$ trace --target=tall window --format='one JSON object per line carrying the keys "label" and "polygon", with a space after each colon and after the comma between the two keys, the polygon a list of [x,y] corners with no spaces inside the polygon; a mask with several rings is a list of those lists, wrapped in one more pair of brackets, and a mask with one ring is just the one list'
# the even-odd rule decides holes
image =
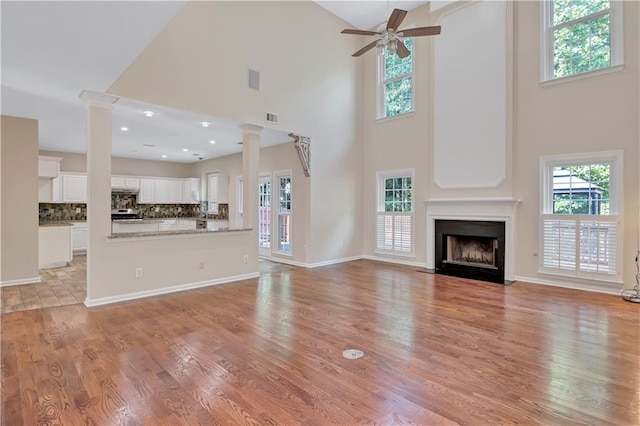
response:
{"label": "tall window", "polygon": [[543,80],[549,80],[602,69],[608,68],[622,63],[622,1],[616,0],[545,0],[543,4]]}
{"label": "tall window", "polygon": [[290,174],[280,174],[276,176],[276,183],[278,187],[278,212],[277,239],[278,243],[277,250],[278,252],[290,254],[291,252],[291,225],[292,203],[292,179]]}
{"label": "tall window", "polygon": [[376,251],[380,253],[399,256],[413,256],[413,191],[412,187],[413,171],[406,170],[404,171],[379,172],[377,176],[378,188],[377,224],[376,229]]}
{"label": "tall window", "polygon": [[541,272],[597,279],[607,281],[616,281],[620,279],[621,261],[617,255],[621,249],[620,244],[622,239],[619,233],[620,214],[622,206],[620,191],[622,180],[622,153],[618,151],[567,156],[542,157],[541,162],[542,183],[541,246]]}
{"label": "tall window", "polygon": [[259,192],[258,190],[259,202],[258,235],[260,248],[271,248],[271,182],[269,176],[265,178],[260,178],[259,183]]}
{"label": "tall window", "polygon": [[405,58],[401,58],[396,54],[388,54],[385,49],[384,53],[379,56],[379,79],[378,102],[378,118],[384,118],[406,113],[413,111],[413,38],[405,38],[403,42],[411,54]]}

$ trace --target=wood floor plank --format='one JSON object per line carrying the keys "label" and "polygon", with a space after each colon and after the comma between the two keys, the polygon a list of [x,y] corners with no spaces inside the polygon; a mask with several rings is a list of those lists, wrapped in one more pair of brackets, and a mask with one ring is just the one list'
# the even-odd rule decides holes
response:
{"label": "wood floor plank", "polygon": [[[90,309],[78,304],[27,311],[2,313],[2,424],[221,424],[415,424],[420,425],[563,424],[636,425],[640,417],[640,307],[613,296],[521,283],[507,286],[416,272],[414,268],[362,260],[314,269],[265,266],[262,278]],[[51,271],[48,291],[34,285],[3,293],[3,304],[41,304],[77,290],[76,282],[84,271],[80,263],[64,271]],[[350,361],[341,356],[345,349],[363,349],[365,357]]]}

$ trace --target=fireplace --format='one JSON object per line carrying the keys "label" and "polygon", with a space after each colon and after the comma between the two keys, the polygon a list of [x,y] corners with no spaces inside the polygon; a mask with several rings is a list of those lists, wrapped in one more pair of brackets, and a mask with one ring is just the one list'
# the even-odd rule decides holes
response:
{"label": "fireplace", "polygon": [[435,272],[437,273],[505,284],[505,222],[464,220],[435,220]]}

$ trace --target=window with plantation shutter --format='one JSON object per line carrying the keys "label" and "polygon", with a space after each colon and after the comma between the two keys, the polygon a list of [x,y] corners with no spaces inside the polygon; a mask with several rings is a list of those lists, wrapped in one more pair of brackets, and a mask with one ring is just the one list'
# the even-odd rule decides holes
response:
{"label": "window with plantation shutter", "polygon": [[412,189],[413,171],[396,171],[392,172],[378,172],[378,202],[376,228],[376,252],[389,255],[402,256],[413,256],[413,214]]}
{"label": "window with plantation shutter", "polygon": [[622,176],[622,153],[618,151],[567,156],[541,157],[541,167],[543,195],[542,200],[540,251],[540,272],[586,278],[604,281],[617,281],[621,279],[622,262],[618,255],[621,251],[620,218],[618,213],[622,211],[620,192],[620,187]]}

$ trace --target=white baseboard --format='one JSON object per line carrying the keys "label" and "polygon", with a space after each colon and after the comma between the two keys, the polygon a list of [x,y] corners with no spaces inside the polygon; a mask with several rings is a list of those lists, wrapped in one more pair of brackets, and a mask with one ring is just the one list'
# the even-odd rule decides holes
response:
{"label": "white baseboard", "polygon": [[311,263],[306,263],[278,257],[261,257],[264,259],[277,263],[281,263],[289,265],[301,267],[306,268],[314,268],[348,262],[357,260],[361,260],[363,257],[359,255],[345,258],[342,258],[319,262]]}
{"label": "white baseboard", "polygon": [[37,276],[39,277],[21,279],[9,280],[0,282],[0,287],[6,287],[19,285],[28,284],[39,283],[43,280],[41,280],[41,276]]}
{"label": "white baseboard", "polygon": [[259,278],[259,273],[251,273],[247,274],[239,275],[210,280],[184,284],[157,289],[138,292],[115,296],[93,299],[87,298],[84,303],[86,307],[93,307],[108,304],[132,300],[182,291],[233,282],[256,278]]}
{"label": "white baseboard", "polygon": [[607,287],[601,286],[600,287],[587,284],[583,284],[567,281],[561,281],[550,279],[543,279],[521,276],[515,276],[515,282],[523,282],[536,284],[570,289],[616,295],[620,295],[622,288],[611,288],[611,284]]}
{"label": "white baseboard", "polygon": [[356,256],[354,256],[326,261],[319,262],[308,264],[307,264],[306,268],[313,268],[332,265],[342,263],[349,262],[357,260],[361,260],[363,257],[360,255]]}
{"label": "white baseboard", "polygon": [[405,260],[400,258],[388,258],[379,256],[371,255],[363,255],[362,258],[364,259],[382,262],[405,265],[410,266],[422,268],[426,268],[426,262],[418,262],[409,260]]}

